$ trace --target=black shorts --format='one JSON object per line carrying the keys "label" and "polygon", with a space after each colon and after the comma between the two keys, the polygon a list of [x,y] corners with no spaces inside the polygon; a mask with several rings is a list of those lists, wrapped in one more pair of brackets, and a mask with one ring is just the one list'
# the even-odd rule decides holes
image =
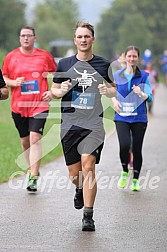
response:
{"label": "black shorts", "polygon": [[12,112],[12,117],[14,121],[16,127],[18,131],[21,138],[24,137],[28,136],[30,133],[30,131],[35,132],[36,132],[42,135],[43,134],[44,126],[45,125],[48,113],[48,111],[46,111],[39,114],[34,117],[23,117],[19,114]]}
{"label": "black shorts", "polygon": [[103,148],[104,142],[105,133],[104,129],[92,130],[80,128],[81,129],[65,131],[67,130],[61,130],[61,140],[65,159],[67,167],[68,166],[74,164],[80,161],[81,161],[81,155],[84,154],[91,154],[95,156],[96,158],[96,164],[98,164],[100,160],[101,152]]}

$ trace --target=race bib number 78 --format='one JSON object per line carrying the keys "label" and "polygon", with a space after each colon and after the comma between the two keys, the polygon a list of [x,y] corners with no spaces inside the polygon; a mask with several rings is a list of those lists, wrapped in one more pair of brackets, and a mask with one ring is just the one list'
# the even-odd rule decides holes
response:
{"label": "race bib number 78", "polygon": [[95,98],[95,93],[80,93],[76,91],[73,91],[72,96],[71,106],[79,109],[92,109],[94,108]]}

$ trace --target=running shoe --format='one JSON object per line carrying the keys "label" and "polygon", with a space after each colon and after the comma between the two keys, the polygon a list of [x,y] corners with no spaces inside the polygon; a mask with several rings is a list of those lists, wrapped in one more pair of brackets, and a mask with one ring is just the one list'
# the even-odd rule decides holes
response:
{"label": "running shoe", "polygon": [[37,190],[37,182],[39,175],[31,175],[30,173],[28,181],[27,190],[31,192],[36,192]]}
{"label": "running shoe", "polygon": [[77,209],[82,209],[84,205],[83,194],[83,189],[77,188],[76,187],[76,192],[74,198],[74,207]]}
{"label": "running shoe", "polygon": [[94,220],[92,218],[92,214],[87,214],[85,212],[82,220],[82,231],[95,231],[95,227]]}
{"label": "running shoe", "polygon": [[132,182],[131,189],[134,191],[139,191],[140,190],[139,181],[138,179],[133,179]]}
{"label": "running shoe", "polygon": [[129,173],[127,172],[122,171],[121,174],[121,175],[118,181],[118,187],[123,188],[126,186]]}

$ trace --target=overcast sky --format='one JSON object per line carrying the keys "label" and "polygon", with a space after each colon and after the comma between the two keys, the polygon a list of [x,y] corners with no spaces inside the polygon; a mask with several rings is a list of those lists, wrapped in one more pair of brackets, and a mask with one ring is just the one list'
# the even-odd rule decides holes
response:
{"label": "overcast sky", "polygon": [[110,6],[111,0],[77,0],[73,0],[78,3],[79,7],[80,14],[80,18],[93,24],[94,25],[98,22],[100,17],[100,13],[104,11],[104,10]]}
{"label": "overcast sky", "polygon": [[[94,25],[99,21],[100,17],[100,13],[110,6],[111,0],[74,0],[79,6],[80,17],[78,18],[91,23]],[[35,1],[29,0],[23,0],[23,2],[27,3],[27,7],[26,14],[27,18],[29,18],[29,24],[30,24],[32,19],[32,15],[31,14],[36,3],[41,1],[43,0],[33,0]],[[61,1],[63,0],[59,0]]]}

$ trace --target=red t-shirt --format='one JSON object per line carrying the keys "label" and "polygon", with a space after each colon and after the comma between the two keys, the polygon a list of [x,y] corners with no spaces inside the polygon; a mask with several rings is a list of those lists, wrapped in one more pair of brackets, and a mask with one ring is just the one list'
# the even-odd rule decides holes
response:
{"label": "red t-shirt", "polygon": [[49,109],[49,103],[42,101],[42,96],[45,91],[48,91],[47,72],[55,72],[57,64],[55,63],[54,59],[51,54],[50,54],[44,50],[36,48],[31,54],[25,54],[20,51],[20,47],[15,49],[6,55],[2,69],[3,75],[9,78],[14,80],[19,77],[24,77],[25,81],[22,87],[11,87],[11,110],[16,113],[18,113],[25,117],[33,117],[33,116]]}

